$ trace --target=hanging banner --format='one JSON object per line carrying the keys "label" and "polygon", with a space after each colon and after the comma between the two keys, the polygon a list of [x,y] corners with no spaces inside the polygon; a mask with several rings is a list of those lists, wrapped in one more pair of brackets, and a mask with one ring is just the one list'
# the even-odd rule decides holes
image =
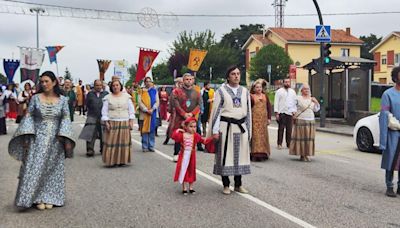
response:
{"label": "hanging banner", "polygon": [[205,50],[194,49],[190,49],[189,59],[188,66],[187,65],[188,69],[189,69],[195,72],[197,72],[199,69],[207,53],[207,51]]}
{"label": "hanging banner", "polygon": [[111,62],[111,60],[105,60],[97,59],[98,66],[99,68],[100,76],[100,80],[103,81],[104,81],[104,77],[105,73],[109,67],[109,66]]}
{"label": "hanging banner", "polygon": [[113,61],[114,65],[114,75],[119,77],[120,78],[122,83],[125,84],[128,73],[128,62],[125,60],[115,60]]}
{"label": "hanging banner", "polygon": [[146,75],[149,70],[150,70],[153,63],[155,59],[158,56],[159,52],[160,51],[155,50],[140,48],[139,59],[137,71],[135,79],[136,83],[137,82],[141,81]]}
{"label": "hanging banner", "polygon": [[13,82],[13,78],[15,74],[15,73],[18,68],[20,64],[20,61],[18,60],[8,60],[4,59],[3,62],[4,71],[5,71],[7,77],[7,81],[8,83],[12,83]]}
{"label": "hanging banner", "polygon": [[54,63],[53,62],[57,63],[57,61],[56,54],[65,46],[50,46],[46,47],[46,48],[48,52],[50,63]]}
{"label": "hanging banner", "polygon": [[21,82],[22,82],[29,79],[36,83],[39,75],[39,72],[43,62],[45,54],[45,50],[43,49],[32,48],[20,47],[21,56],[20,60],[20,64]]}

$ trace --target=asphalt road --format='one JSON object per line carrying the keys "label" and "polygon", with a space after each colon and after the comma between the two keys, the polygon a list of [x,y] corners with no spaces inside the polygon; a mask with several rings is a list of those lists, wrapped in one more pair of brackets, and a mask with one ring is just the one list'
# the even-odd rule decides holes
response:
{"label": "asphalt road", "polygon": [[[67,198],[65,206],[44,211],[32,209],[22,212],[18,211],[13,205],[17,182],[17,177],[20,164],[7,154],[7,144],[16,128],[16,124],[9,124],[9,134],[0,138],[0,228],[7,227],[314,227],[400,227],[400,198],[389,198],[385,196],[384,171],[380,169],[380,154],[370,154],[357,151],[351,137],[317,132],[316,156],[308,163],[298,161],[297,157],[288,156],[288,149],[276,150],[276,126],[270,126],[271,159],[265,162],[252,163],[252,174],[243,177],[243,184],[250,192],[249,196],[236,193],[228,196],[221,194],[222,187],[219,176],[212,175],[213,155],[199,152],[197,156],[198,179],[195,185],[196,195],[182,196],[180,185],[172,181],[175,165],[170,159],[173,152],[172,140],[169,145],[162,145],[166,128],[161,126],[160,135],[157,139],[155,153],[142,153],[140,145],[140,137],[137,131],[133,131],[133,161],[131,165],[119,168],[104,168],[99,153],[93,158],[85,158],[85,141],[78,141],[74,159],[66,160],[66,185]],[[85,120],[78,116],[74,126],[74,131],[78,136]]]}

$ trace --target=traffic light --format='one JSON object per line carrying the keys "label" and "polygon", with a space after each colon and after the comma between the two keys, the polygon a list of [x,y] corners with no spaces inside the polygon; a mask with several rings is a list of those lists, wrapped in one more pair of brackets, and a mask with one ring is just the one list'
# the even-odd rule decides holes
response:
{"label": "traffic light", "polygon": [[329,43],[327,43],[323,45],[323,60],[324,64],[329,64],[331,62],[331,58],[330,56],[331,52],[330,50],[331,44]]}

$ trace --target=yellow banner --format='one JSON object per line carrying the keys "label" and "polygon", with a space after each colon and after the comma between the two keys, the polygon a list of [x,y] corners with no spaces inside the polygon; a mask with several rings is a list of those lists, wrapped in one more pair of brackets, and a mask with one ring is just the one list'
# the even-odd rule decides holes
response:
{"label": "yellow banner", "polygon": [[196,72],[198,71],[207,53],[207,51],[205,50],[194,49],[190,49],[190,52],[188,66],[187,65],[188,69],[189,69]]}

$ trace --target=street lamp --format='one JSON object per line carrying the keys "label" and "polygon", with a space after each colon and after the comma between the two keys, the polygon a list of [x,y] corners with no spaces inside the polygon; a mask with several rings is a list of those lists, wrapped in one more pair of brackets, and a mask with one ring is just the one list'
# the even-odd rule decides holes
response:
{"label": "street lamp", "polygon": [[39,15],[40,13],[44,13],[46,11],[42,8],[38,7],[34,8],[30,8],[30,12],[33,13],[35,12],[36,14],[36,23],[37,27],[36,31],[37,39],[36,47],[39,48]]}

